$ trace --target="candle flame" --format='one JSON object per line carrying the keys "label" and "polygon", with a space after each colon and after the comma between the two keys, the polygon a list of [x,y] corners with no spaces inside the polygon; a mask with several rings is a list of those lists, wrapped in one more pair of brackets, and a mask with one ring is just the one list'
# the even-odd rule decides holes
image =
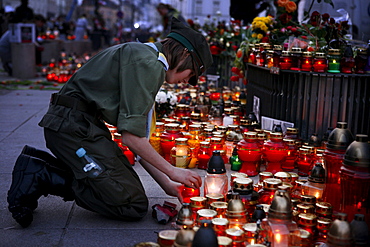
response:
{"label": "candle flame", "polygon": [[316,198],[319,199],[319,194],[320,196],[319,192],[316,192],[315,195]]}
{"label": "candle flame", "polygon": [[255,240],[253,238],[250,243],[252,245],[256,244],[255,243]]}
{"label": "candle flame", "polygon": [[281,234],[277,233],[276,235],[275,233],[275,238],[277,243],[280,243],[281,241]]}

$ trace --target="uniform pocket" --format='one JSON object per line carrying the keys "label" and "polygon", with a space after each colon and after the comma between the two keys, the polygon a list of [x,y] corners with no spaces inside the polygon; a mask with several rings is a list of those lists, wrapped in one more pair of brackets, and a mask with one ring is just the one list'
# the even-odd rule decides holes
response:
{"label": "uniform pocket", "polygon": [[47,113],[48,114],[45,114],[41,121],[40,120],[39,126],[50,129],[51,130],[55,131],[59,131],[64,121],[64,118],[56,115]]}

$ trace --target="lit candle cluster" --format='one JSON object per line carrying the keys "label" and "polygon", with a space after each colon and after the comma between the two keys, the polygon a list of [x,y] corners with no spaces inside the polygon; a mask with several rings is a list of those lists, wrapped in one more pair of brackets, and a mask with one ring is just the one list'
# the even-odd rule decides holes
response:
{"label": "lit candle cluster", "polygon": [[85,63],[90,59],[90,55],[84,55],[83,57],[69,56],[64,52],[61,52],[59,61],[52,59],[48,65],[43,67],[42,68],[42,74],[48,81],[60,83],[66,83],[76,70],[77,70]]}

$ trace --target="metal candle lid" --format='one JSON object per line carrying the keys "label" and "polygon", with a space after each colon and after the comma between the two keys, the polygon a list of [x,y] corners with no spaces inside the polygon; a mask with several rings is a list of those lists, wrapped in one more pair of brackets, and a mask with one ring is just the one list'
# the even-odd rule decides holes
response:
{"label": "metal candle lid", "polygon": [[174,243],[174,247],[185,247],[189,246],[192,242],[195,234],[195,232],[193,229],[189,229],[189,228],[187,229],[181,229],[176,236],[175,242]]}
{"label": "metal candle lid", "polygon": [[327,237],[327,243],[331,245],[332,246],[353,246],[353,239],[351,233],[351,229],[350,225],[347,221],[338,219],[334,220],[329,230]]}
{"label": "metal candle lid", "polygon": [[226,213],[228,217],[238,217],[245,216],[246,214],[246,209],[244,204],[242,200],[240,199],[233,199],[229,200],[227,209]]}
{"label": "metal candle lid", "polygon": [[349,145],[353,142],[354,138],[351,132],[347,127],[348,126],[347,122],[338,122],[336,127],[330,134],[328,138],[327,148],[337,150],[346,150]]}
{"label": "metal candle lid", "polygon": [[343,161],[344,166],[345,165],[359,167],[363,167],[367,168],[370,167],[370,145],[368,142],[368,135],[361,134],[357,134],[356,136],[356,140],[351,143],[346,150]]}
{"label": "metal candle lid", "polygon": [[273,219],[291,220],[292,218],[292,207],[290,199],[288,195],[285,191],[281,190],[276,190],[275,194],[268,212],[268,218]]}
{"label": "metal candle lid", "polygon": [[324,168],[321,163],[316,163],[312,170],[311,170],[310,174],[308,178],[308,181],[315,183],[325,183],[326,173]]}
{"label": "metal candle lid", "polygon": [[188,203],[183,203],[183,205],[179,212],[177,216],[176,224],[181,225],[188,225],[193,223],[193,212],[190,208],[190,204]]}

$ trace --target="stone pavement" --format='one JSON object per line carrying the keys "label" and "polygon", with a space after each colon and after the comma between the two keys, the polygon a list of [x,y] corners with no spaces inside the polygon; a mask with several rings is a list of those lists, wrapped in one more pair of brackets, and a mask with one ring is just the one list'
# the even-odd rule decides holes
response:
{"label": "stone pavement", "polygon": [[[38,208],[35,210],[33,223],[27,228],[23,228],[15,222],[7,208],[6,196],[10,186],[12,169],[17,157],[25,144],[41,149],[46,150],[42,129],[37,124],[47,110],[50,96],[53,90],[36,90],[25,89],[21,90],[0,90],[0,150],[1,154],[0,167],[0,247],[26,246],[110,246],[131,247],[138,243],[146,241],[156,242],[158,231],[172,229],[171,223],[164,225],[158,224],[151,214],[153,209],[149,208],[148,214],[143,220],[136,222],[124,222],[106,218],[81,208],[73,202],[64,202],[60,197],[54,196],[40,197]],[[149,197],[150,207],[158,203],[162,205],[166,200],[177,204],[177,211],[181,206],[177,199],[166,195],[162,189],[157,184],[138,163],[134,167],[139,175]],[[195,169],[203,178],[205,174],[204,170]],[[11,79],[4,75],[0,75],[0,81]],[[230,173],[229,165],[227,167]]]}

